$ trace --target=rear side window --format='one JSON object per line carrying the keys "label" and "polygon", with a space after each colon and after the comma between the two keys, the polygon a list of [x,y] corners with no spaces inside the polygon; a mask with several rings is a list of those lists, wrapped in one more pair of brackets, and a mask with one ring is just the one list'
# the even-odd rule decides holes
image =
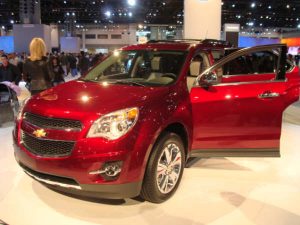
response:
{"label": "rear side window", "polygon": [[257,52],[246,55],[241,56],[227,63],[223,66],[223,75],[234,75],[261,74],[276,73],[278,58],[279,57],[272,52],[265,51],[261,51],[263,52]]}

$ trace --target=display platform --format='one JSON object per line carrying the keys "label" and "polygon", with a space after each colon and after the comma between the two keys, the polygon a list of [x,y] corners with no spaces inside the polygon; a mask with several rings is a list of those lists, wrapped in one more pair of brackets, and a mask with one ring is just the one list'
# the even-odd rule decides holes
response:
{"label": "display platform", "polygon": [[[99,224],[104,225],[151,224],[221,225],[300,225],[300,166],[299,162],[300,154],[299,148],[300,142],[299,136],[300,126],[283,121],[283,130],[281,140],[281,158],[214,158],[197,160],[190,168],[185,169],[182,181],[178,190],[172,198],[163,204],[154,204],[136,199],[114,200],[79,199],[64,195],[51,190],[28,177],[15,162],[13,151],[11,134],[13,124],[7,124],[0,129],[0,178],[1,182],[0,189],[0,221],[14,225],[51,225],[55,224],[74,225],[82,225]],[[25,98],[28,94],[24,88],[21,98]],[[290,106],[284,114],[292,110]]]}
{"label": "display platform", "polygon": [[285,110],[283,117],[284,122],[285,121],[293,124],[300,125],[300,101],[296,102],[290,106],[289,106],[287,110]]}

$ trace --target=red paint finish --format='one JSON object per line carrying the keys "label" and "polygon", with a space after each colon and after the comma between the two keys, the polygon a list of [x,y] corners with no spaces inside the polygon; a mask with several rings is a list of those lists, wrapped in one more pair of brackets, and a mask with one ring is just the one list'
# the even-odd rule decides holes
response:
{"label": "red paint finish", "polygon": [[[191,99],[193,107],[193,120],[194,128],[193,149],[228,148],[258,148],[278,148],[279,144],[281,125],[281,119],[282,113],[285,108],[286,82],[270,83],[263,83],[252,83],[239,85],[231,84],[220,86],[213,86],[208,89],[198,88],[192,88]],[[258,96],[268,91],[281,93],[279,98],[265,99],[260,99]]]}
{"label": "red paint finish", "polygon": [[[236,149],[253,148],[257,149],[270,148],[278,148],[281,131],[282,113],[287,106],[299,98],[299,71],[296,67],[286,75],[287,81],[274,81],[276,74],[247,75],[224,77],[219,85],[214,85],[207,88],[201,87],[194,87],[189,94],[186,82],[190,62],[195,52],[204,49],[209,52],[209,45],[193,45],[185,43],[174,43],[170,44],[149,44],[126,47],[122,50],[179,50],[188,52],[184,65],[177,81],[169,85],[159,87],[155,86],[150,87],[114,84],[104,84],[100,82],[89,82],[80,80],[69,82],[46,91],[30,99],[27,103],[23,111],[46,117],[81,121],[83,126],[81,131],[73,131],[46,129],[48,139],[64,141],[75,141],[75,146],[70,156],[55,158],[37,156],[30,153],[23,144],[20,137],[21,130],[31,134],[38,128],[21,120],[16,122],[14,137],[18,148],[15,153],[18,161],[35,171],[74,179],[80,184],[123,184],[143,180],[144,173],[152,148],[160,134],[167,129],[173,132],[181,132],[187,151],[206,149]],[[88,131],[95,120],[108,113],[131,107],[138,107],[140,113],[137,123],[129,132],[120,138],[112,141],[104,138],[87,138]],[[89,172],[100,169],[104,163],[110,161],[123,161],[122,171],[117,180],[107,181],[98,175],[89,175]],[[259,95],[271,92],[280,94],[277,98],[261,99]]]}

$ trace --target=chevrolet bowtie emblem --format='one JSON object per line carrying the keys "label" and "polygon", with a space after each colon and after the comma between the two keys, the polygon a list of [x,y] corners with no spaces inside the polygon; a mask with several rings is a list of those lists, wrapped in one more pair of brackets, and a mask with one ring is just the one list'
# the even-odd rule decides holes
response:
{"label": "chevrolet bowtie emblem", "polygon": [[35,130],[33,133],[33,135],[34,135],[38,138],[42,138],[46,137],[47,134],[44,129],[37,129],[39,130]]}

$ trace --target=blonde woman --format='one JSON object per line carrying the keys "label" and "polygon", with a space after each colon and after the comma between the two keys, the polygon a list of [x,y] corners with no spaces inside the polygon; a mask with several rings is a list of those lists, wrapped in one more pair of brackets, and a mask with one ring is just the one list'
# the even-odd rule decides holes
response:
{"label": "blonde woman", "polygon": [[44,41],[40,38],[33,38],[29,46],[30,53],[30,57],[25,61],[23,68],[23,78],[26,82],[28,85],[29,91],[31,92],[31,96],[39,93],[51,87],[51,73],[49,70],[49,68],[46,56],[46,46]]}

